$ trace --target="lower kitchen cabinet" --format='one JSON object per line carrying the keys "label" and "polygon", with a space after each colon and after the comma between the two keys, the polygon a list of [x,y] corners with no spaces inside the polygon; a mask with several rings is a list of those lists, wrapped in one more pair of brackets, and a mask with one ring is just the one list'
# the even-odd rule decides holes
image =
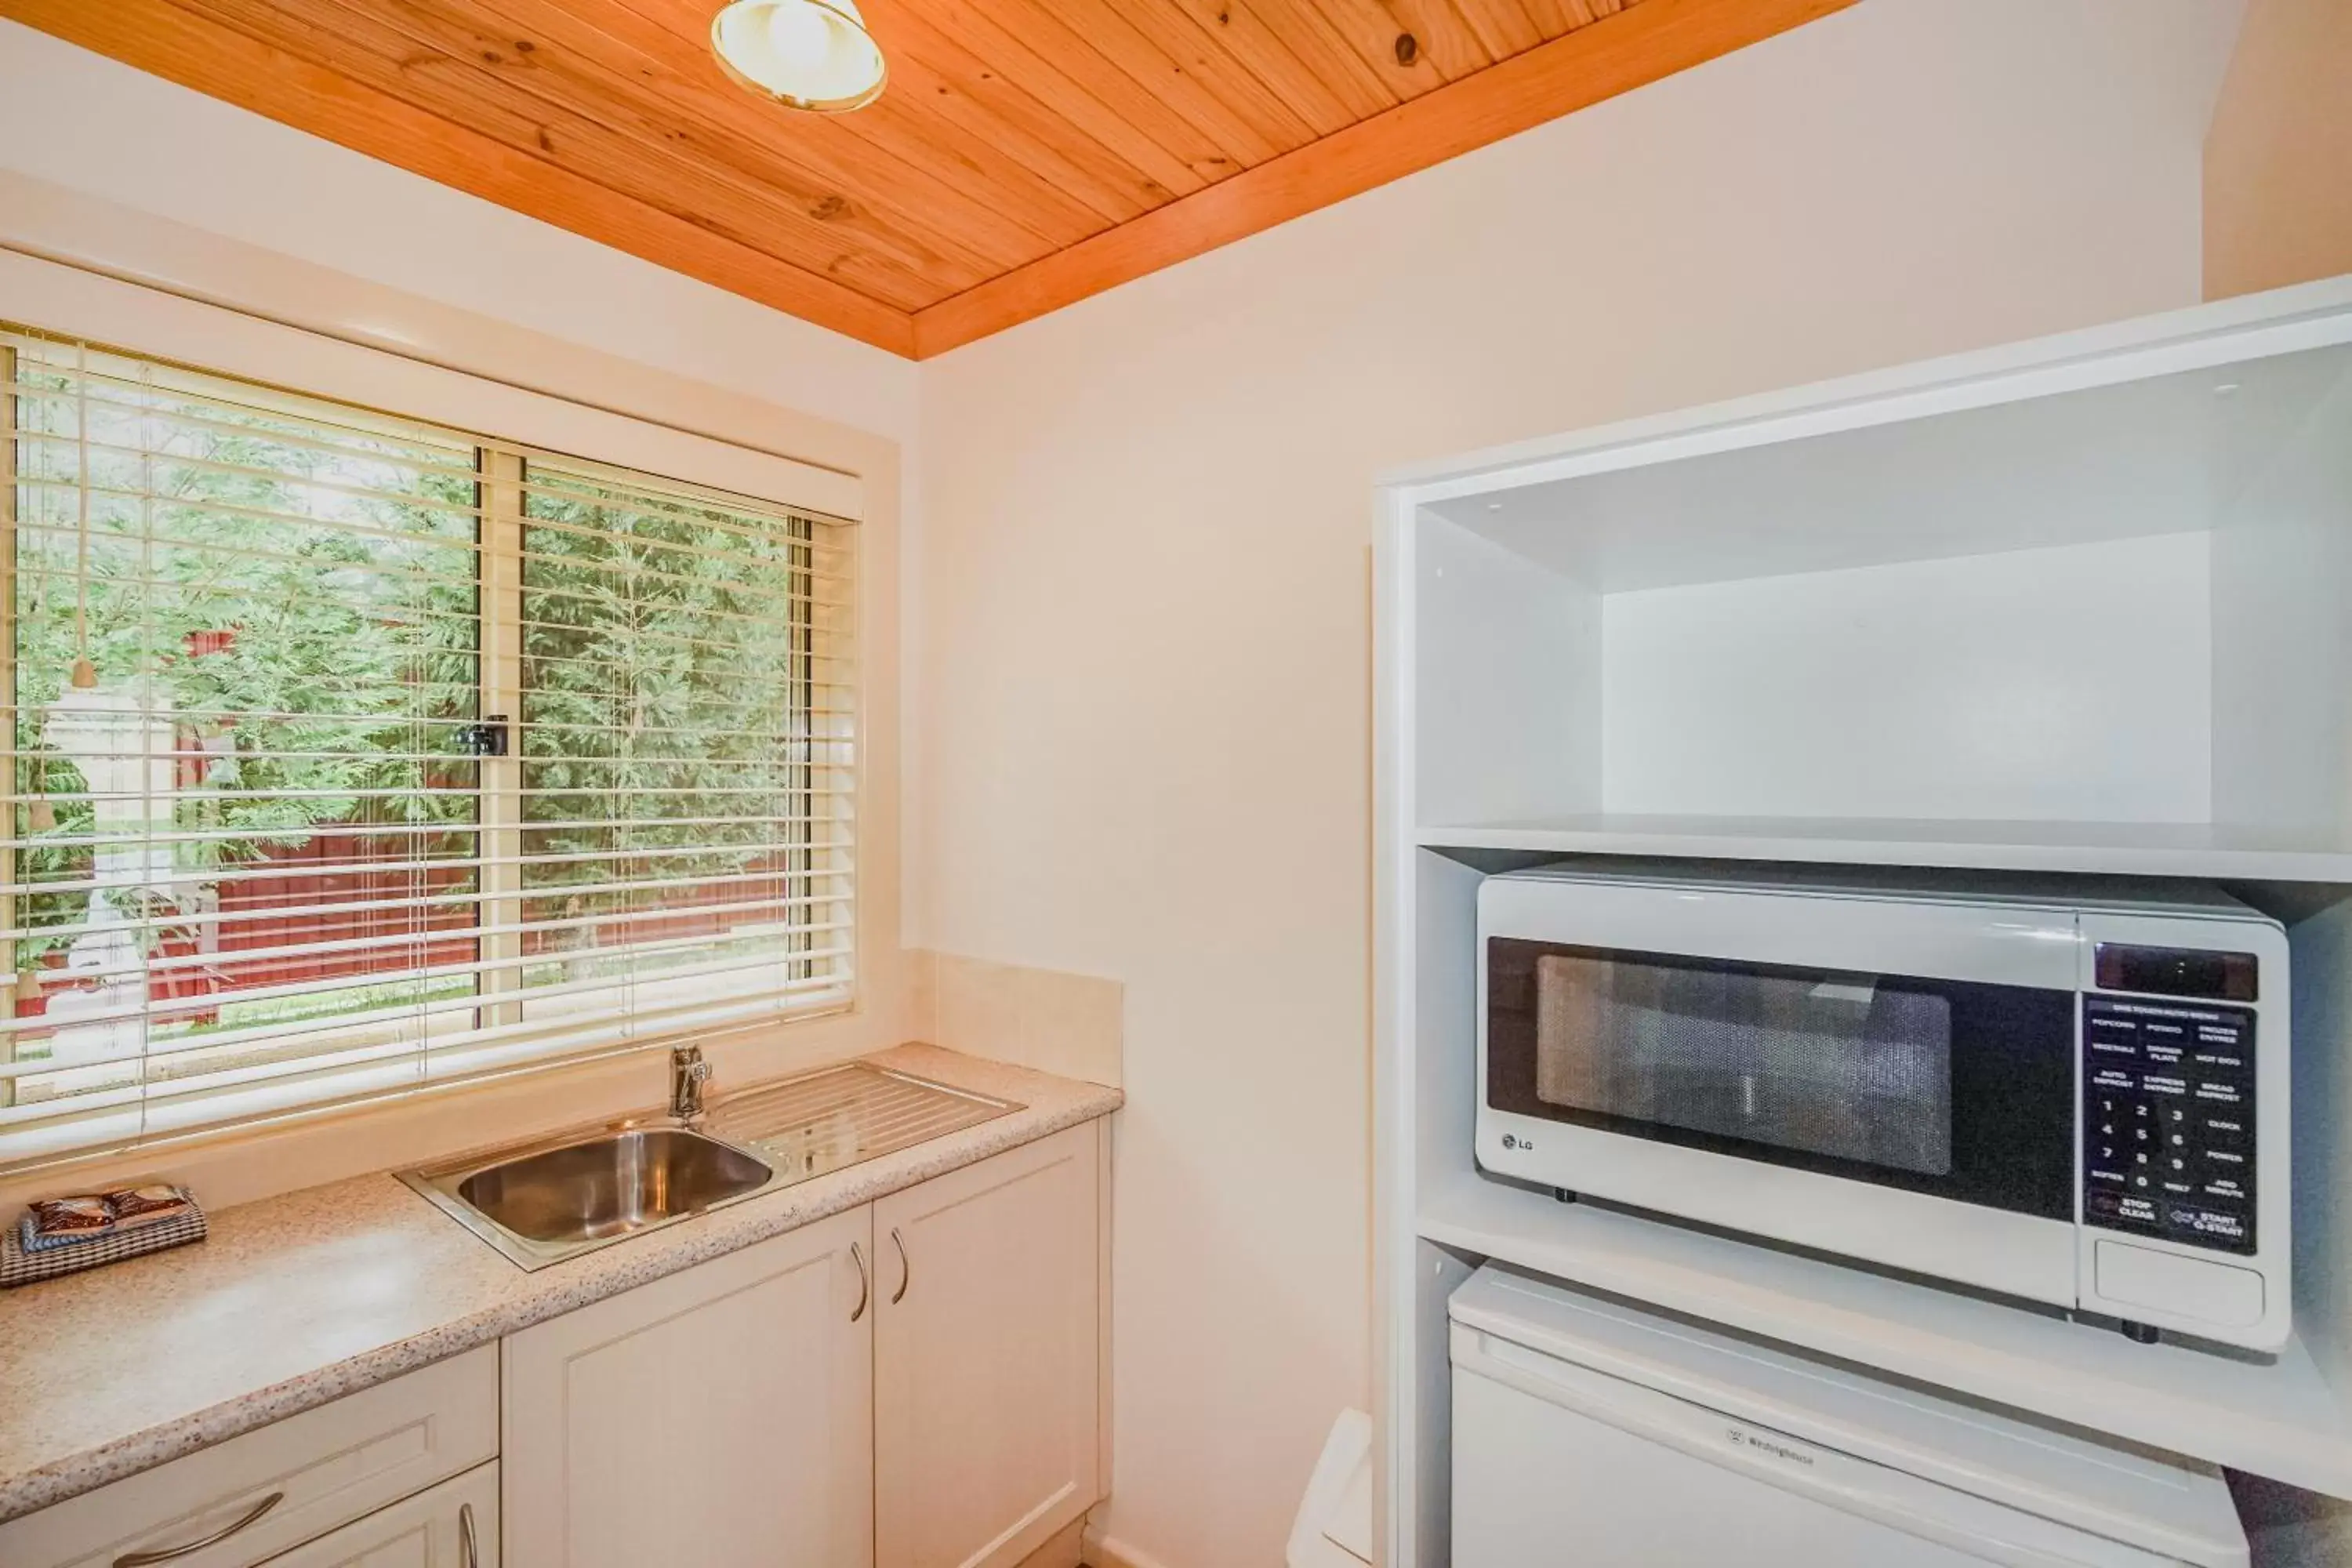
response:
{"label": "lower kitchen cabinet", "polygon": [[877,1568],[1010,1568],[1078,1519],[1102,1497],[1098,1398],[1100,1335],[1100,1124],[1089,1122],[887,1196],[873,1205],[878,1302],[875,1331],[875,1559]]}
{"label": "lower kitchen cabinet", "polygon": [[499,1468],[493,1461],[268,1561],[261,1568],[498,1568],[500,1562]]}
{"label": "lower kitchen cabinet", "polygon": [[861,1207],[515,1332],[505,1341],[502,1443],[505,1563],[512,1568],[1010,1568],[1073,1525],[1102,1497],[1099,1405],[1102,1231],[1101,1127],[1090,1122],[941,1175]]}
{"label": "lower kitchen cabinet", "polygon": [[[433,1568],[488,1568],[497,1562],[499,1405],[497,1347],[485,1345],[150,1468],[0,1526],[0,1564],[7,1568],[253,1568],[258,1564],[431,1564]],[[460,1528],[470,1504],[477,1558],[465,1559]],[[389,1521],[395,1526],[389,1536],[372,1533]]]}
{"label": "lower kitchen cabinet", "polygon": [[1076,1530],[1104,1490],[1100,1411],[1106,1131],[1100,1121],[1076,1126],[556,1317],[477,1348],[0,1524],[0,1568],[998,1568],[1074,1560]]}
{"label": "lower kitchen cabinet", "polygon": [[510,1568],[862,1568],[872,1561],[872,1335],[875,1319],[868,1209],[859,1207],[516,1332],[505,1341],[502,1461],[505,1481],[505,1560]]}

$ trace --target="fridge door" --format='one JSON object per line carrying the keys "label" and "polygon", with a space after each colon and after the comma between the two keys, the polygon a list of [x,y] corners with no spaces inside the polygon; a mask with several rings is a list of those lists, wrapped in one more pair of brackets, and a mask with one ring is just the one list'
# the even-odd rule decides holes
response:
{"label": "fridge door", "polygon": [[[1687,1321],[1663,1317],[1490,1263],[1454,1293],[1450,1305],[1456,1401],[1456,1516],[1504,1520],[1497,1542],[1585,1537],[1603,1519],[1625,1531],[1705,1530],[1676,1500],[1721,1490],[1753,1494],[1721,1474],[1789,1495],[1805,1506],[1758,1501],[1754,1518],[1796,1520],[1832,1537],[1832,1546],[1805,1538],[1802,1552],[1820,1561],[1859,1521],[1910,1538],[1891,1555],[1881,1534],[1875,1562],[1938,1562],[1925,1543],[1945,1547],[1967,1562],[2247,1568],[2248,1546],[2222,1478],[2210,1466],[2106,1443]],[[1632,1563],[1668,1546],[1652,1543],[1625,1557],[1549,1555],[1546,1563]],[[1603,1480],[1589,1484],[1558,1456],[1588,1452]],[[1743,1510],[1734,1506],[1726,1541],[1749,1550]]]}
{"label": "fridge door", "polygon": [[[2155,1568],[2165,1560],[1659,1394],[1558,1363],[1540,1370],[1465,1363],[1456,1352],[1454,1432],[1454,1568],[1645,1568],[1663,1563],[1756,1568],[1965,1568],[1993,1563],[2028,1568]],[[1561,1373],[1579,1385],[1563,1402],[1527,1390]]]}

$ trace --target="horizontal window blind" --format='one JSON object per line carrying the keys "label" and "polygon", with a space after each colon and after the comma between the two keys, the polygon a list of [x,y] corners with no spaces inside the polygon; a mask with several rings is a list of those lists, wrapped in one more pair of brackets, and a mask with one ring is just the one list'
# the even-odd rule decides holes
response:
{"label": "horizontal window blind", "polygon": [[13,784],[0,931],[14,977],[14,1015],[0,1023],[0,1164],[16,1164],[845,1005],[854,975],[855,530],[821,517],[20,331],[0,331],[0,452],[8,465],[5,648]]}

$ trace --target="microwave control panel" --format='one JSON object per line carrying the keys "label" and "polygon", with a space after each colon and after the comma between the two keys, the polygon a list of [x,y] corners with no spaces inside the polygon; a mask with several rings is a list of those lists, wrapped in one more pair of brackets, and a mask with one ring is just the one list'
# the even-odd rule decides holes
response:
{"label": "microwave control panel", "polygon": [[2093,1226],[2246,1256],[2255,1251],[2254,1012],[2248,1008],[2086,995],[2082,1003],[2082,1160],[2084,1219]]}

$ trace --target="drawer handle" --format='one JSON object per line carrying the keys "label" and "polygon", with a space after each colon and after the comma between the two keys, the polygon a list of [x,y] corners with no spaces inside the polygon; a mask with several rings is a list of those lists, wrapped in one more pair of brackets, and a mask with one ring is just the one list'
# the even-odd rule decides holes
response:
{"label": "drawer handle", "polygon": [[860,1243],[853,1243],[849,1252],[856,1268],[860,1283],[860,1296],[849,1320],[853,1323],[860,1321],[866,1311],[870,1300],[870,1278]]}
{"label": "drawer handle", "polygon": [[898,1228],[893,1226],[890,1235],[901,1260],[902,1273],[901,1282],[890,1300],[891,1304],[896,1305],[904,1300],[911,1281],[911,1267],[905,1243]]}
{"label": "drawer handle", "polygon": [[460,1544],[460,1568],[479,1568],[479,1564],[473,1509],[469,1502],[461,1505],[458,1516]]}
{"label": "drawer handle", "polygon": [[179,1559],[205,1550],[226,1541],[257,1522],[285,1499],[283,1490],[270,1493],[241,1517],[220,1530],[202,1539],[178,1547],[158,1551],[143,1551],[124,1554],[114,1559],[113,1568],[142,1568]]}

